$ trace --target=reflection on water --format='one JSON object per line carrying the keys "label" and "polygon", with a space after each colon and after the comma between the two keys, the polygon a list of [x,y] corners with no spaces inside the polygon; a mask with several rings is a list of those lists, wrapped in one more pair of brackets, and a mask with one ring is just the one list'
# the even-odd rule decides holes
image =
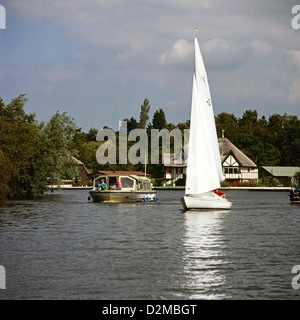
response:
{"label": "reflection on water", "polygon": [[183,246],[184,246],[184,254],[183,258],[184,264],[184,275],[186,279],[185,289],[188,293],[190,299],[213,299],[228,298],[228,296],[220,291],[220,289],[224,283],[225,279],[225,275],[220,273],[220,267],[225,262],[223,258],[223,250],[224,246],[221,233],[222,223],[222,215],[226,213],[223,211],[189,211],[185,213],[185,230]]}

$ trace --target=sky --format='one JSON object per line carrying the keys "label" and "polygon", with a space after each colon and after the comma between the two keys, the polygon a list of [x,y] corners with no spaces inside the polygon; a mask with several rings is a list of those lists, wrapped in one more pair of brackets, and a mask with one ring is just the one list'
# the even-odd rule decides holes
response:
{"label": "sky", "polygon": [[146,97],[150,102],[150,121],[156,110],[163,108],[167,121],[175,124],[189,120],[194,62],[193,53],[193,39],[195,28],[199,29],[197,34],[207,71],[215,115],[224,112],[240,117],[247,110],[257,110],[259,116],[269,116],[276,113],[300,116],[300,27],[300,17],[291,10],[300,0],[95,0],[0,0],[6,11],[6,29],[0,29],[0,95],[6,104],[22,93],[26,93],[28,100],[24,110],[28,113],[36,113],[37,121],[48,121],[56,111],[66,112],[74,118],[76,125],[86,132],[91,128],[101,129],[105,125],[118,130],[119,120],[134,117],[139,120],[140,107]]}

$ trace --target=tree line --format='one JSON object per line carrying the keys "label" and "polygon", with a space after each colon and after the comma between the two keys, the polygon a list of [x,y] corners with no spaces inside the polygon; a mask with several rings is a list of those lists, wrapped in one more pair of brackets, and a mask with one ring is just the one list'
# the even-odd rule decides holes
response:
{"label": "tree line", "polygon": [[[100,165],[96,159],[96,151],[103,142],[96,140],[98,129],[92,128],[87,132],[82,131],[76,124],[73,118],[65,113],[56,112],[47,123],[43,122],[38,123],[34,114],[26,114],[24,107],[27,101],[26,94],[21,94],[6,105],[0,97],[0,198],[34,198],[46,192],[48,184],[61,184],[62,179],[73,179],[80,180],[77,166],[72,160],[72,156],[82,161],[90,172],[101,170],[144,170],[144,165],[140,163],[136,165],[129,164],[108,164]],[[300,122],[297,116],[273,114],[268,119],[263,115],[260,119],[256,110],[246,110],[241,117],[237,118],[234,114],[222,113],[215,116],[216,126],[218,137],[225,136],[259,166],[299,166],[300,152]],[[146,97],[140,107],[140,114],[139,119],[132,117],[123,119],[127,124],[127,132],[138,128],[147,130],[149,140],[151,129],[166,129],[170,131],[177,128],[183,133],[185,129],[189,129],[189,120],[176,124],[167,122],[165,112],[160,108],[155,111],[151,120],[149,116],[150,108],[150,102]],[[147,172],[156,178],[163,178],[163,163],[147,166]],[[128,142],[129,149],[136,142]],[[118,130],[116,136],[118,140]]]}
{"label": "tree line", "polygon": [[[221,113],[215,116],[217,134],[219,138],[223,135],[228,139],[259,166],[299,166],[300,158],[300,121],[297,116],[282,114],[284,115],[274,114],[267,119],[264,115],[260,119],[256,110],[246,110],[239,119],[233,114],[225,113]],[[133,117],[123,119],[127,124],[127,129],[128,133],[132,130],[137,128],[146,129],[148,132],[149,146],[150,144],[150,129],[162,129],[166,128],[170,131],[176,128],[180,129],[183,135],[185,129],[189,129],[190,125],[189,120],[177,124],[167,123],[165,112],[161,108],[155,111],[151,122],[149,119],[149,113],[150,107],[149,100],[145,99],[141,107],[140,117],[139,121]],[[95,139],[98,130],[93,128],[88,134],[80,132],[77,137],[77,147],[82,161],[90,168],[95,171],[104,168],[108,170],[133,170],[132,165],[108,165],[100,166],[97,162],[94,156],[97,148],[101,142],[96,142]],[[148,170],[154,177],[162,177],[162,165],[157,165],[151,166],[151,163]],[[139,169],[143,171],[143,166],[139,164]]]}
{"label": "tree line", "polygon": [[300,121],[297,116],[282,114],[284,115],[274,114],[267,119],[264,115],[260,119],[256,110],[246,110],[243,114],[241,118],[236,118],[233,114],[221,113],[216,116],[216,124],[218,136],[220,137],[223,129],[225,132],[225,136],[260,167],[261,166],[299,166],[300,162]]}

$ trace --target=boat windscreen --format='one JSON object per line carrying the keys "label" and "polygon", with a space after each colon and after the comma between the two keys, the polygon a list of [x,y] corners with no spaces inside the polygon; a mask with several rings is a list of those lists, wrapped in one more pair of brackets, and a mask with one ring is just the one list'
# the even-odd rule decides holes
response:
{"label": "boat windscreen", "polygon": [[121,177],[120,179],[122,184],[122,188],[133,188],[134,186],[134,180],[128,177]]}

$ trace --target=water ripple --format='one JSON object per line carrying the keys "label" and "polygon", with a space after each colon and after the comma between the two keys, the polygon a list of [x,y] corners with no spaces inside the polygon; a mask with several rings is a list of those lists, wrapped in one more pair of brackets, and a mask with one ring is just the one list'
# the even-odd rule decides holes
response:
{"label": "water ripple", "polygon": [[16,201],[0,203],[0,264],[6,267],[7,277],[6,290],[0,290],[0,299],[299,299],[299,291],[293,289],[291,285],[292,275],[291,270],[294,265],[299,265],[300,250],[299,245],[300,207],[290,206],[286,194],[270,192],[228,192],[227,196],[234,203],[230,211],[190,212],[183,212],[179,199],[182,195],[182,191],[160,191],[158,204],[100,204],[87,201],[87,191],[62,191],[47,195],[45,199],[33,201]]}

